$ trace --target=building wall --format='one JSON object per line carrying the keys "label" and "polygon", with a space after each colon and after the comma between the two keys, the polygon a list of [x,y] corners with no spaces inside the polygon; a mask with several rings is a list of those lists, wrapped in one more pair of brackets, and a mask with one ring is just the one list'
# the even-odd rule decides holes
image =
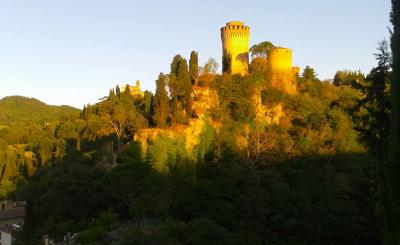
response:
{"label": "building wall", "polygon": [[223,49],[223,71],[226,71],[232,74],[239,74],[243,75],[248,73],[249,53],[249,46],[250,28],[244,25],[244,23],[239,21],[228,22],[225,26],[221,28],[221,37]]}
{"label": "building wall", "polygon": [[12,238],[11,234],[10,234],[6,232],[0,231],[0,244],[3,245],[11,245]]}
{"label": "building wall", "polygon": [[6,210],[12,208],[13,208],[13,202],[10,200],[1,200],[0,203],[0,212],[4,210]]}
{"label": "building wall", "polygon": [[271,70],[276,71],[287,71],[292,69],[292,50],[287,48],[273,48],[275,49],[271,49],[268,53],[268,64]]}
{"label": "building wall", "polygon": [[123,85],[122,90],[123,93],[128,87],[129,89],[129,91],[132,96],[142,96],[142,97],[144,96],[144,92],[141,91],[140,81],[136,81],[136,82],[135,86],[132,86],[128,84]]}

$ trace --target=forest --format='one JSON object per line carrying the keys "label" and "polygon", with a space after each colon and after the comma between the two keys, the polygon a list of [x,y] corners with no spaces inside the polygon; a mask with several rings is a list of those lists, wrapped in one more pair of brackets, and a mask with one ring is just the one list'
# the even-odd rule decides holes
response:
{"label": "forest", "polygon": [[[23,230],[15,233],[17,244],[38,244],[45,234],[60,242],[67,233],[77,233],[79,243],[86,244],[400,244],[399,183],[400,170],[398,165],[400,137],[399,107],[400,51],[400,10],[399,1],[392,0],[391,20],[393,25],[391,39],[378,42],[375,52],[376,66],[367,75],[359,71],[341,70],[330,80],[319,80],[317,71],[307,65],[297,79],[297,94],[287,94],[269,83],[270,73],[266,67],[267,51],[274,46],[269,42],[259,43],[250,50],[252,59],[248,75],[217,74],[218,64],[211,57],[204,66],[198,66],[198,52],[192,51],[188,60],[181,55],[173,56],[169,74],[159,73],[154,93],[145,90],[143,97],[132,95],[129,89],[122,90],[118,85],[96,104],[88,104],[81,110],[65,106],[60,107],[48,106],[38,100],[15,96],[0,99],[0,199],[26,200],[27,206]],[[268,120],[259,117],[259,107],[272,112]],[[205,99],[194,91],[208,91],[212,100]],[[144,136],[143,132],[156,133],[157,137]],[[260,94],[261,101],[255,103],[254,94]]]}

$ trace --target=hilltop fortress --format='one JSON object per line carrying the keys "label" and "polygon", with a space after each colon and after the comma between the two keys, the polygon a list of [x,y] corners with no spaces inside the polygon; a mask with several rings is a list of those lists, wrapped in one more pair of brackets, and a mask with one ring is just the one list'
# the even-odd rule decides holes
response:
{"label": "hilltop fortress", "polygon": [[[220,29],[221,33],[222,47],[222,56],[223,72],[227,72],[231,74],[236,74],[245,75],[249,73],[249,50],[250,28],[240,21],[233,21],[226,23],[226,25]],[[301,68],[292,66],[292,50],[288,48],[277,47],[269,50],[267,56],[267,69],[271,86],[290,94],[296,94],[296,78]]]}
{"label": "hilltop fortress", "polygon": [[[191,158],[196,158],[198,147],[205,131],[212,129],[218,135],[228,130],[233,143],[232,147],[240,151],[244,150],[247,147],[250,130],[250,125],[243,123],[237,127],[235,132],[229,131],[230,129],[219,120],[213,120],[207,112],[217,110],[220,105],[218,92],[210,85],[217,78],[218,74],[208,73],[203,73],[198,78],[192,88],[193,93],[192,116],[187,125],[181,124],[176,124],[172,125],[168,128],[149,128],[141,129],[135,137],[135,140],[140,143],[143,156],[151,155],[151,151],[155,149],[160,149],[166,152],[185,149]],[[292,66],[292,50],[287,48],[277,47],[271,47],[265,56],[253,58],[263,63],[263,68],[262,79],[265,79],[265,83],[254,89],[251,99],[255,110],[255,122],[262,125],[280,124],[282,118],[285,118],[284,105],[280,102],[273,104],[266,105],[262,103],[262,95],[263,91],[273,88],[288,94],[297,94],[297,88],[296,80],[300,69]],[[235,76],[242,76],[251,75],[249,69],[253,66],[249,62],[249,48],[250,28],[239,21],[233,21],[227,23],[221,30],[223,74],[227,74]],[[165,169],[165,163],[166,159],[153,159],[155,168]],[[171,149],[161,143],[165,140],[179,144],[181,148]]]}

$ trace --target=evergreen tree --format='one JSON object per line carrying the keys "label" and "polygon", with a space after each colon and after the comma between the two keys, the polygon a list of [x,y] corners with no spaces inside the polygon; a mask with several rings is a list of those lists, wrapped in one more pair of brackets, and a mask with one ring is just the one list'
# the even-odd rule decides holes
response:
{"label": "evergreen tree", "polygon": [[171,67],[171,71],[170,74],[174,74],[175,76],[177,75],[178,67],[179,64],[183,58],[181,55],[177,54],[178,55],[175,55],[172,62],[170,66]]}
{"label": "evergreen tree", "polygon": [[391,95],[392,109],[392,118],[388,159],[383,163],[379,173],[380,207],[383,214],[383,243],[389,245],[400,244],[400,184],[399,180],[400,176],[400,167],[399,163],[400,155],[400,84],[400,0],[392,0],[391,22],[393,25],[393,32],[391,38],[391,46],[393,59],[392,62]]}
{"label": "evergreen tree", "polygon": [[307,65],[303,72],[302,77],[305,80],[313,80],[315,79],[317,75],[313,68],[311,68],[311,67]]}
{"label": "evergreen tree", "polygon": [[173,117],[173,121],[179,123],[185,123],[191,115],[191,110],[192,98],[191,100],[192,85],[190,80],[190,76],[186,59],[182,58],[180,55],[176,55],[173,60],[171,64],[171,73],[169,77],[169,81],[168,85],[172,101],[171,106],[172,113]]}
{"label": "evergreen tree", "polygon": [[177,81],[181,84],[182,90],[182,98],[181,100],[183,105],[182,106],[182,110],[183,108],[186,112],[186,117],[185,121],[191,117],[192,111],[192,95],[191,97],[192,89],[192,84],[190,78],[190,74],[188,68],[186,59],[182,59],[180,63],[179,61],[177,76]]}
{"label": "evergreen tree", "polygon": [[131,96],[131,94],[129,86],[126,86],[124,92],[124,96]]}
{"label": "evergreen tree", "polygon": [[367,76],[367,80],[371,82],[371,86],[367,88],[367,96],[363,102],[369,113],[367,118],[365,117],[366,124],[369,128],[365,131],[367,142],[369,145],[371,152],[378,157],[382,157],[387,146],[390,122],[389,122],[390,104],[388,100],[389,74],[391,56],[389,50],[389,45],[385,40],[379,43],[378,50],[379,52],[375,55],[378,62],[378,66],[372,70],[370,74]]}
{"label": "evergreen tree", "polygon": [[115,90],[117,98],[118,97],[122,96],[121,95],[121,91],[119,86],[117,85]]}
{"label": "evergreen tree", "polygon": [[192,84],[195,84],[197,80],[198,76],[198,53],[194,51],[192,51],[190,57],[189,64],[189,68],[190,76]]}
{"label": "evergreen tree", "polygon": [[153,103],[153,108],[154,112],[153,119],[157,127],[164,128],[168,127],[167,126],[167,120],[169,113],[169,101],[166,89],[166,82],[167,76],[160,72],[158,80],[156,82],[156,92],[154,96]]}
{"label": "evergreen tree", "polygon": [[109,93],[108,100],[114,100],[116,96],[115,94],[115,90],[114,89],[110,89]]}

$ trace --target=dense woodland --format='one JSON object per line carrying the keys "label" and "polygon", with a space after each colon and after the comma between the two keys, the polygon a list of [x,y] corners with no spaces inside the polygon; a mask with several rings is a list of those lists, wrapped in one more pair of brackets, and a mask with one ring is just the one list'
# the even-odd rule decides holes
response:
{"label": "dense woodland", "polygon": [[[98,103],[86,106],[80,111],[67,107],[52,107],[35,100],[19,97],[10,97],[0,100],[0,124],[0,198],[24,200],[28,203],[24,230],[16,234],[18,244],[37,244],[44,234],[60,241],[67,232],[79,232],[78,240],[83,244],[379,244],[397,244],[400,239],[398,214],[399,192],[396,176],[400,171],[396,163],[399,152],[399,84],[394,82],[399,80],[399,1],[393,0],[392,22],[394,26],[391,44],[385,40],[378,43],[376,52],[377,64],[369,74],[349,70],[338,71],[332,80],[321,81],[313,68],[307,66],[297,80],[298,94],[290,95],[270,86],[266,66],[267,50],[274,47],[269,41],[253,46],[250,74],[243,76],[215,73],[219,65],[211,58],[203,67],[199,67],[197,53],[193,51],[188,61],[180,54],[172,58],[170,74],[160,74],[157,80],[155,93],[145,92],[144,96],[131,96],[129,89],[122,92],[118,86]],[[188,125],[199,117],[193,109],[196,99],[193,95],[193,86],[208,87],[216,92],[217,103],[201,117],[206,123],[192,152],[186,152],[183,138],[160,137],[149,145],[146,156],[135,138],[140,129],[151,128],[170,130]],[[257,91],[261,93],[263,107],[283,105],[284,116],[274,125],[257,120],[253,96]],[[246,134],[246,148],[238,148],[235,139]],[[224,126],[218,130],[214,129],[216,124]]]}

